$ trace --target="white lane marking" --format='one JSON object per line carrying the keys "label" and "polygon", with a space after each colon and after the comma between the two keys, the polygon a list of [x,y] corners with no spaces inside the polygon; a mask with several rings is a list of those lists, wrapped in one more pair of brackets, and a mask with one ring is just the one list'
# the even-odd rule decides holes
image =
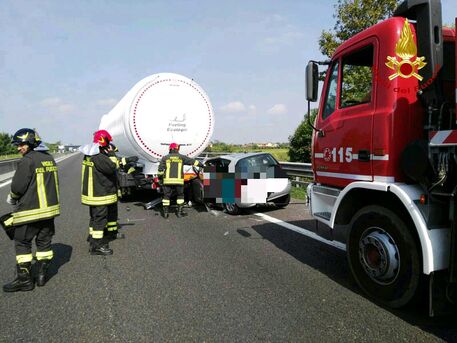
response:
{"label": "white lane marking", "polygon": [[[56,159],[56,163],[58,163],[70,157],[74,156],[74,154],[70,154],[72,155],[69,155]],[[0,188],[4,187],[8,185],[12,182],[12,179],[9,180],[5,182],[0,184]]]}
{"label": "white lane marking", "polygon": [[332,246],[346,252],[346,245],[340,242],[327,240],[319,236],[313,232],[294,225],[275,218],[262,213],[255,213],[255,215],[260,217],[270,222],[278,225],[290,230],[301,234],[318,241],[325,244]]}

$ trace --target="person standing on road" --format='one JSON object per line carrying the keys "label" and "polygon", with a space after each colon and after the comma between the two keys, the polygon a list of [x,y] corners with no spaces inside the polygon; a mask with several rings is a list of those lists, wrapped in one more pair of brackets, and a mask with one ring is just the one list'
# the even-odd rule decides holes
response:
{"label": "person standing on road", "polygon": [[188,157],[179,153],[179,146],[176,142],[169,145],[169,154],[162,158],[158,170],[158,175],[162,178],[163,188],[163,197],[162,201],[163,209],[163,218],[169,218],[169,212],[170,200],[173,194],[176,193],[177,198],[176,202],[179,207],[176,214],[179,218],[185,215],[183,211],[184,201],[184,175],[183,168],[184,164],[193,165],[202,167],[203,165],[197,160]]}
{"label": "person standing on road", "polygon": [[89,206],[90,217],[89,228],[89,239],[90,247],[89,252],[93,255],[109,255],[113,254],[113,250],[109,246],[109,237],[104,236],[104,230],[108,228],[108,224],[113,224],[116,230],[108,230],[117,234],[117,175],[116,177],[117,165],[110,158],[114,153],[109,143],[112,139],[111,135],[105,130],[100,130],[94,133],[93,143],[80,148],[80,151],[84,153],[84,158],[82,162],[82,204]]}
{"label": "person standing on road", "polygon": [[[109,143],[108,156],[112,162],[116,164],[117,173],[116,171],[117,189],[118,199],[122,196],[121,187],[121,169],[129,168],[127,173],[132,173],[131,169],[135,170],[132,165],[137,161],[138,161],[138,157],[135,156],[119,158],[116,154],[118,151],[117,147],[112,143]],[[119,231],[118,216],[118,206],[117,202],[108,206],[107,224],[105,228],[104,235],[108,240],[123,239],[125,238],[125,235]]]}
{"label": "person standing on road", "polygon": [[6,225],[14,226],[14,234],[17,268],[17,279],[3,286],[4,292],[28,291],[33,290],[35,285],[31,272],[32,258],[32,241],[35,237],[37,249],[36,254],[36,264],[38,272],[36,279],[37,286],[44,286],[46,282],[46,273],[53,255],[51,247],[51,241],[55,231],[54,218],[60,214],[58,177],[57,166],[52,156],[47,152],[47,148],[43,146],[38,134],[32,129],[24,128],[19,130],[13,135],[12,144],[16,146],[22,157],[18,165],[11,184],[11,191],[7,198],[7,202],[16,207]]}

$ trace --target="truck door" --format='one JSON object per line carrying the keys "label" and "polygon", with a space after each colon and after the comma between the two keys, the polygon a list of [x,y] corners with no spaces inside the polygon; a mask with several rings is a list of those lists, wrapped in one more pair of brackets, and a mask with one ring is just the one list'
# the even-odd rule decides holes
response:
{"label": "truck door", "polygon": [[327,77],[324,92],[325,96],[321,101],[321,110],[316,122],[316,127],[321,131],[315,132],[313,162],[315,167],[316,181],[323,184],[343,187],[354,181],[372,181],[372,132],[373,114],[375,110],[375,78],[373,65],[375,60],[376,42],[374,38],[359,43],[344,51],[334,59]]}

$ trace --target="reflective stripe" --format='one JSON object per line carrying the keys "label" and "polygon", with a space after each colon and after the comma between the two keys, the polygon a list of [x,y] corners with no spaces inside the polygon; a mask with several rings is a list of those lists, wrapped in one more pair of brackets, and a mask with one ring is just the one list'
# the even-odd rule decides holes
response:
{"label": "reflective stripe", "polygon": [[[91,167],[89,167],[88,182],[88,193],[87,197],[89,198],[93,198],[93,168]],[[82,197],[84,198],[85,196],[83,195]]]}
{"label": "reflective stripe", "polygon": [[16,255],[16,260],[18,264],[31,262],[33,258],[33,256],[30,252],[30,254],[20,255]]}
{"label": "reflective stripe", "polygon": [[169,206],[170,204],[170,200],[166,199],[164,199],[163,198],[162,203],[164,206]]}
{"label": "reflective stripe", "polygon": [[93,230],[92,235],[93,238],[96,239],[102,239],[103,237],[103,230]]}
{"label": "reflective stripe", "polygon": [[168,160],[166,162],[166,171],[165,180],[169,179],[170,177],[170,168],[171,162],[172,161]]}
{"label": "reflective stripe", "polygon": [[13,199],[17,199],[21,197],[20,196],[12,192],[10,192],[10,194]]}
{"label": "reflective stripe", "polygon": [[183,204],[184,203],[184,199],[177,199],[176,203],[179,205]]}
{"label": "reflective stripe", "polygon": [[58,183],[58,175],[57,171],[54,171],[54,176],[56,191],[57,197],[57,201],[60,202],[59,186]]}
{"label": "reflective stripe", "polygon": [[92,227],[89,227],[89,236],[92,236],[93,231],[94,231]]}
{"label": "reflective stripe", "polygon": [[127,173],[127,174],[131,174],[131,173],[135,172],[135,168],[134,167],[130,167]]}
{"label": "reflective stripe", "polygon": [[39,260],[49,260],[53,258],[53,251],[51,250],[43,252],[36,252],[36,259]]}
{"label": "reflective stripe", "polygon": [[197,160],[194,162],[194,166],[198,166],[199,165],[199,161]]}
{"label": "reflective stripe", "polygon": [[40,208],[44,208],[48,207],[47,204],[46,192],[44,182],[44,173],[37,173],[36,175],[37,191],[39,202],[39,206]]}
{"label": "reflective stripe", "polygon": [[12,226],[14,220],[12,216],[10,217],[4,221],[4,225],[8,227],[8,226]]}
{"label": "reflective stripe", "polygon": [[184,179],[180,178],[165,178],[163,182],[165,186],[166,185],[170,184],[173,185],[180,184],[184,184]]}
{"label": "reflective stripe", "polygon": [[117,222],[108,222],[106,226],[108,232],[109,231],[116,231],[118,229],[117,224]]}
{"label": "reflective stripe", "polygon": [[124,156],[121,160],[121,162],[124,166],[125,165],[127,164],[126,159]]}
{"label": "reflective stripe", "polygon": [[60,214],[60,205],[55,205],[49,207],[24,211],[13,213],[13,223],[14,225],[43,219],[47,219],[52,218]]}
{"label": "reflective stripe", "polygon": [[[101,196],[97,197],[91,196],[82,195],[81,197],[82,201],[83,204],[90,205],[95,205],[93,206],[111,204],[117,202],[117,194],[113,194],[111,195]],[[94,192],[89,192],[92,193]]]}
{"label": "reflective stripe", "polygon": [[81,186],[81,193],[83,193],[84,181],[84,179],[86,167],[83,163],[82,167],[82,171]]}

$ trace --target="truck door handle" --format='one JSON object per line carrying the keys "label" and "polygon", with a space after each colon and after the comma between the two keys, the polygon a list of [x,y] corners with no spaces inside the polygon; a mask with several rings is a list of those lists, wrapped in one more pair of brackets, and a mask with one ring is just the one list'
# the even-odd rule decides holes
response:
{"label": "truck door handle", "polygon": [[358,160],[362,162],[369,162],[370,160],[370,154],[369,150],[359,150],[358,153]]}

